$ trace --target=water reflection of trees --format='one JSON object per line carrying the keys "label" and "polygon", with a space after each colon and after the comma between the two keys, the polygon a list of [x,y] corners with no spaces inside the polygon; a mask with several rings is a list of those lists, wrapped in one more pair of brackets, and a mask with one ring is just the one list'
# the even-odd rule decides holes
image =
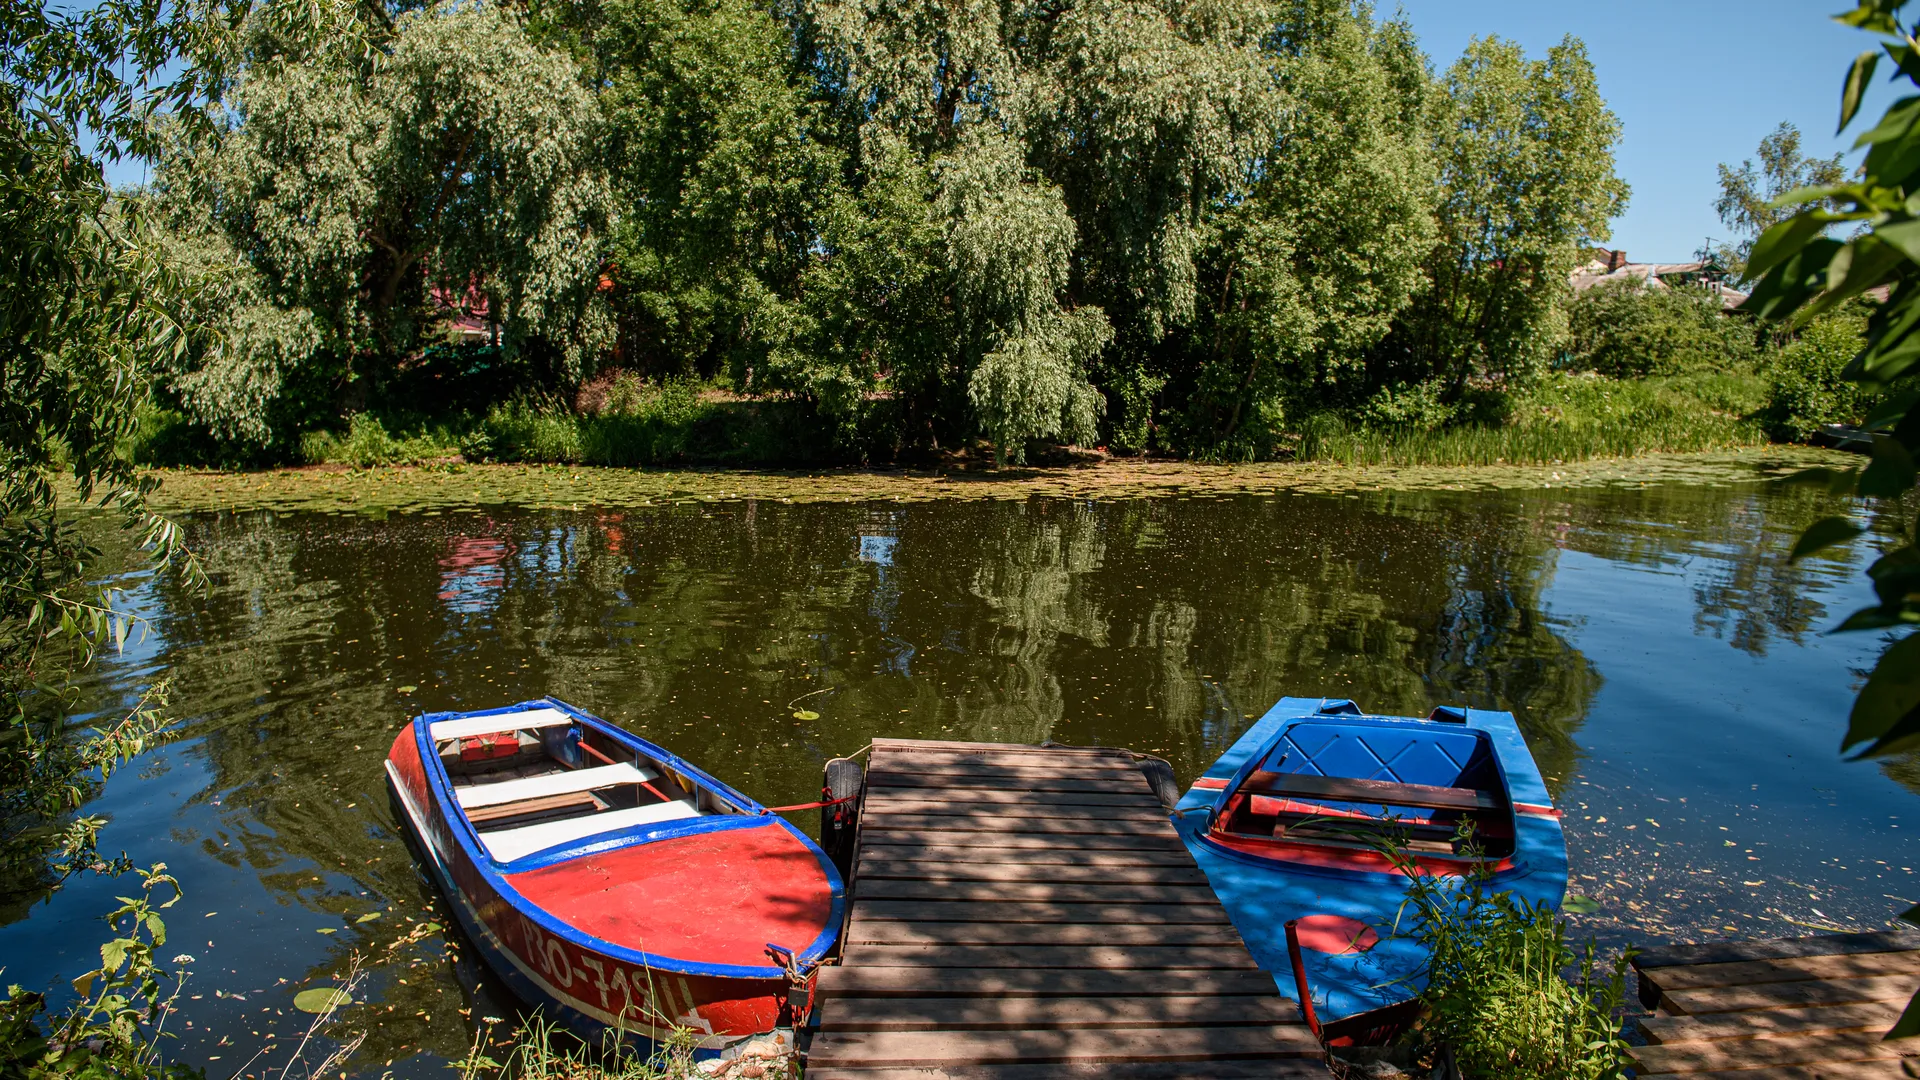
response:
{"label": "water reflection of trees", "polygon": [[[1694,573],[1697,628],[1759,653],[1775,638],[1797,640],[1827,617],[1808,589],[1834,566],[1784,562],[1791,536],[1834,504],[1820,496],[1664,488],[1633,492],[1184,499],[1091,503],[1056,500],[898,505],[794,505],[765,501],[606,512],[476,514],[368,519],[257,514],[196,519],[191,537],[217,580],[210,600],[163,597],[162,632],[181,707],[215,776],[210,789],[246,831],[188,840],[257,874],[285,903],[350,917],[382,897],[417,907],[418,879],[388,820],[380,763],[395,730],[419,708],[480,708],[553,692],[637,728],[770,802],[801,802],[817,789],[822,762],[879,736],[1107,743],[1163,753],[1185,777],[1204,769],[1271,701],[1288,694],[1350,696],[1372,710],[1416,714],[1450,701],[1515,711],[1549,777],[1570,774],[1577,732],[1601,680],[1543,604],[1563,549],[1654,567],[1706,556]],[[446,979],[429,991],[414,986],[382,1043],[461,1041],[446,1024]],[[797,720],[789,703],[804,694],[817,719]]]}

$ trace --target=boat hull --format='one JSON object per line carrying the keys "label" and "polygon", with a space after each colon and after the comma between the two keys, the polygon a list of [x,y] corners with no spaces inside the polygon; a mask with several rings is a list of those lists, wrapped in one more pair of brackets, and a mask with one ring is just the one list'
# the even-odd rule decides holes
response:
{"label": "boat hull", "polygon": [[[529,874],[568,873],[568,866],[531,857],[503,872],[472,841],[471,830],[446,812],[447,801],[422,759],[424,717],[397,737],[386,765],[391,796],[432,877],[473,945],[503,982],[532,1009],[592,1041],[612,1037],[639,1044],[658,1044],[677,1030],[691,1030],[702,1053],[715,1053],[733,1041],[772,1031],[793,1023],[787,972],[768,959],[754,965],[698,963],[613,946],[558,922],[514,887]],[[766,815],[718,817],[672,828],[673,841],[738,830],[771,829],[798,833],[788,822]],[[832,909],[820,938],[794,950],[807,965],[825,953],[837,936],[842,900],[838,877],[827,867],[833,886]],[[627,835],[598,846],[637,849],[636,838]]]}
{"label": "boat hull", "polygon": [[[1420,991],[1428,954],[1416,941],[1400,934],[1410,926],[1404,908],[1410,879],[1385,856],[1374,852],[1330,849],[1306,843],[1243,843],[1210,831],[1210,817],[1232,780],[1253,755],[1268,747],[1288,722],[1316,716],[1322,708],[1350,706],[1333,700],[1283,699],[1191,788],[1172,816],[1177,832],[1204,872],[1256,962],[1273,975],[1283,997],[1299,1000],[1285,929],[1290,920],[1305,922],[1301,954],[1317,1018],[1331,1024],[1396,1007]],[[1564,834],[1529,752],[1510,714],[1465,709],[1465,724],[1488,735],[1500,764],[1514,810],[1513,853],[1488,865],[1483,889],[1558,908],[1564,894],[1567,873]],[[1448,888],[1463,887],[1468,864],[1458,859],[1413,858],[1412,867]]]}

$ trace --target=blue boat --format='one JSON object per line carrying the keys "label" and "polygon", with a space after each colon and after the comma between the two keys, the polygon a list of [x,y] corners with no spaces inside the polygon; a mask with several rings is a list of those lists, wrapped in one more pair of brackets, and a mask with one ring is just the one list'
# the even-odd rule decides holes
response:
{"label": "blue boat", "polygon": [[[1282,994],[1301,1002],[1311,1022],[1333,1043],[1392,1028],[1421,987],[1427,956],[1416,940],[1395,934],[1413,870],[1452,883],[1484,871],[1487,890],[1558,908],[1566,891],[1567,861],[1562,823],[1511,713],[1449,707],[1437,708],[1427,719],[1367,715],[1352,700],[1285,698],[1268,711],[1185,793],[1172,820],[1258,963],[1273,975]],[[1389,835],[1399,840],[1405,862],[1397,867],[1378,842]],[[1462,823],[1472,823],[1473,845],[1459,843]]]}

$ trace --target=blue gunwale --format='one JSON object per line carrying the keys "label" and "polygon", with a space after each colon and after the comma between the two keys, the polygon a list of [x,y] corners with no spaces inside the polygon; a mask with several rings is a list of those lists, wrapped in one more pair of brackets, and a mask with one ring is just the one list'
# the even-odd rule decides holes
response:
{"label": "blue gunwale", "polygon": [[[778,824],[805,845],[828,878],[832,904],[825,928],[794,960],[807,965],[824,957],[838,936],[845,912],[845,885],[832,862],[810,837],[754,800],[674,754],[551,696],[495,709],[422,714],[412,722],[425,775],[444,816],[459,824],[450,830],[479,874],[519,912],[546,932],[578,946],[619,960],[681,974],[739,978],[784,978],[786,969],[773,965],[733,965],[704,963],[630,949],[583,932],[554,918],[515,890],[504,875],[545,867],[599,853],[684,836]],[[496,862],[485,850],[466,815],[459,812],[455,793],[430,737],[431,724],[439,720],[469,718],[519,712],[538,707],[552,707],[691,778],[749,813],[692,819],[599,836],[548,848],[506,863]]]}

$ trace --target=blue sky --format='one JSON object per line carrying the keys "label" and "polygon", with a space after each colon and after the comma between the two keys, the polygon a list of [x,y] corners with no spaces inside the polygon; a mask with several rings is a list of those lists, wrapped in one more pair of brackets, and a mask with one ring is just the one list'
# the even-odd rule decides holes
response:
{"label": "blue sky", "polygon": [[[1616,168],[1634,189],[1627,212],[1613,224],[1613,243],[1636,261],[1679,261],[1689,258],[1707,236],[1727,237],[1711,206],[1717,191],[1716,164],[1753,158],[1759,140],[1785,119],[1802,128],[1809,152],[1827,154],[1847,148],[1863,126],[1858,118],[1845,139],[1834,137],[1841,81],[1853,56],[1873,43],[1873,37],[1829,21],[1831,13],[1852,7],[1852,0],[1603,0],[1578,3],[1507,0],[1403,0],[1405,10],[1437,70],[1445,70],[1474,36],[1498,35],[1518,42],[1535,57],[1570,33],[1584,40],[1595,64],[1602,92],[1624,127]],[[1882,88],[1863,110],[1869,123],[1892,97]],[[1381,0],[1378,11],[1392,12],[1392,0]]]}

